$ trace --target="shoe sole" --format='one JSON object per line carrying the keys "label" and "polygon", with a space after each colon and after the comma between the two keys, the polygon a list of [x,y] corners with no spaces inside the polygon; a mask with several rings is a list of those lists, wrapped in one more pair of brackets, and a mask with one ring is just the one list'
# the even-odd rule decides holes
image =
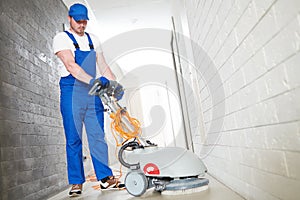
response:
{"label": "shoe sole", "polygon": [[123,187],[118,187],[112,186],[114,187],[102,188],[100,186],[100,190],[104,191],[115,190],[122,190],[127,188]]}
{"label": "shoe sole", "polygon": [[73,192],[75,193],[69,194],[69,197],[77,197],[81,195],[81,192],[80,194]]}

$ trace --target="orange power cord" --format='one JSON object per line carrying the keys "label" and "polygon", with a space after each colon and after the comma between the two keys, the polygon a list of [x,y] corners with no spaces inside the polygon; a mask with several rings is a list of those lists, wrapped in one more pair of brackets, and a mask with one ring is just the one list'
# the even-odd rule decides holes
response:
{"label": "orange power cord", "polygon": [[[123,143],[129,140],[134,138],[138,140],[141,133],[141,128],[140,123],[137,119],[130,117],[128,112],[124,109],[120,109],[122,108],[118,109],[116,113],[111,113],[110,116],[112,120],[111,124],[111,128],[113,136],[116,142],[116,146],[118,147],[123,145]],[[122,123],[122,118],[127,118],[127,119],[132,127],[131,128],[133,128],[133,130],[130,130],[130,127],[128,127],[127,128],[126,124]],[[119,136],[124,139],[126,140],[122,143],[118,142],[117,136]]]}

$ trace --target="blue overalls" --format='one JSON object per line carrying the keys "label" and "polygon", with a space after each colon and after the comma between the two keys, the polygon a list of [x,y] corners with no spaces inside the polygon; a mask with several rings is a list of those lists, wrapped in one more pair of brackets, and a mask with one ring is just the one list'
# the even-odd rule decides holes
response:
{"label": "blue overalls", "polygon": [[[91,155],[92,161],[97,178],[99,180],[112,175],[112,171],[108,166],[108,148],[105,140],[104,127],[104,115],[103,113],[104,109],[101,100],[98,96],[91,96],[87,94],[90,88],[88,84],[78,81],[70,74],[69,76],[61,78],[60,83],[61,95],[60,100],[60,104],[66,140],[67,165],[69,184],[82,184],[85,180],[82,150],[82,128],[84,122],[86,130],[88,142]],[[75,54],[75,62],[82,67],[84,71],[93,77],[96,77],[96,53],[94,49],[92,41],[88,33],[86,33],[89,43],[90,51],[81,51],[79,46],[76,40],[72,34],[66,31],[65,31],[71,39],[76,49]]]}

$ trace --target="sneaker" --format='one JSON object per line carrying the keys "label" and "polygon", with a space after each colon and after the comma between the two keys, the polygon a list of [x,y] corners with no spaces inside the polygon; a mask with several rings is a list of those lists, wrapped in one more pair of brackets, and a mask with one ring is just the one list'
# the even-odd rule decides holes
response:
{"label": "sneaker", "polygon": [[116,178],[113,176],[109,176],[105,178],[100,181],[100,186],[101,190],[118,190],[125,189],[125,184],[120,183],[120,181]]}
{"label": "sneaker", "polygon": [[74,197],[81,195],[82,191],[82,184],[73,184],[71,189],[69,193],[69,196]]}

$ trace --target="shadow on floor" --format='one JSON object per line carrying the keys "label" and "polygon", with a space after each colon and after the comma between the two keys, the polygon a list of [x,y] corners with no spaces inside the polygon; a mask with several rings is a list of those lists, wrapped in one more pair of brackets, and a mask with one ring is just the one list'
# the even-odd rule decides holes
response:
{"label": "shadow on floor", "polygon": [[210,176],[206,175],[210,182],[208,189],[204,191],[191,194],[187,194],[183,195],[182,194],[174,195],[162,195],[152,189],[148,189],[146,193],[140,197],[135,197],[128,194],[126,190],[114,191],[105,191],[95,190],[92,186],[97,186],[97,182],[88,182],[84,184],[83,189],[83,193],[80,197],[76,197],[70,198],[68,195],[69,189],[62,192],[48,199],[49,200],[108,200],[134,200],[138,199],[153,200],[180,200],[184,199],[189,200],[221,200],[240,200],[244,199],[233,191],[228,188]]}

